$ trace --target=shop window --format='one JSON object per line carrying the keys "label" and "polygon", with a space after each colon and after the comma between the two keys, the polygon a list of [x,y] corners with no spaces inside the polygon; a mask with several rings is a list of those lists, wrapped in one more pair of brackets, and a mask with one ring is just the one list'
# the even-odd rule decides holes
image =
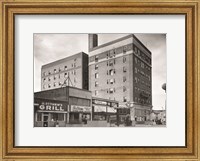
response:
{"label": "shop window", "polygon": [[52,113],[51,116],[51,121],[64,121],[64,114],[62,113]]}
{"label": "shop window", "polygon": [[37,113],[37,116],[36,121],[42,121],[42,113]]}
{"label": "shop window", "polygon": [[98,78],[99,77],[98,73],[95,73],[95,78]]}

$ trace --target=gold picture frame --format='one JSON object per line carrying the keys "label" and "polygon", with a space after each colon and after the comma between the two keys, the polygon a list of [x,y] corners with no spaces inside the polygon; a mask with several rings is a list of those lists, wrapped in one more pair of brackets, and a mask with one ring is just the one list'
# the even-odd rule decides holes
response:
{"label": "gold picture frame", "polygon": [[[199,46],[200,38],[200,22],[199,18],[200,12],[200,0],[145,0],[141,1],[137,0],[58,0],[2,0],[0,3],[1,12],[0,19],[1,23],[0,28],[0,33],[1,37],[0,42],[0,65],[1,69],[0,76],[0,90],[1,88],[0,96],[1,100],[0,111],[0,160],[7,161],[36,161],[50,160],[54,161],[73,160],[81,161],[86,160],[200,160],[200,128],[199,124],[200,114],[199,106],[200,78],[200,74],[199,70],[200,66],[200,50]],[[14,128],[14,61],[15,54],[14,41],[14,34],[15,30],[14,25],[14,16],[18,14],[156,14],[173,15],[182,14],[186,16],[186,61],[187,65],[186,72],[186,147],[70,147],[15,147],[14,142],[15,133]]]}

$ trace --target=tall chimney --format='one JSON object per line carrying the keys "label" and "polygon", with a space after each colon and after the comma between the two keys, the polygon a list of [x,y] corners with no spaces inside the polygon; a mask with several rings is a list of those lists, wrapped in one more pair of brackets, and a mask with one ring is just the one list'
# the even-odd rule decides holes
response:
{"label": "tall chimney", "polygon": [[88,36],[89,40],[89,50],[90,52],[93,48],[98,46],[98,35],[96,34],[89,34],[89,38]]}

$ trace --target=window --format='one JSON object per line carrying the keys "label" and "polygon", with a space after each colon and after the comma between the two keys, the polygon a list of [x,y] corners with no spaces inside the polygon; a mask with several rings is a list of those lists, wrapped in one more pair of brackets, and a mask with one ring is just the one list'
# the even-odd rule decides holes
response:
{"label": "window", "polygon": [[137,97],[135,97],[135,102],[137,102]]}
{"label": "window", "polygon": [[47,75],[46,74],[46,72],[43,72],[43,76]]}
{"label": "window", "polygon": [[135,57],[135,62],[137,65],[137,57]]}
{"label": "window", "polygon": [[141,67],[144,68],[144,64],[145,63],[141,62]]}
{"label": "window", "polygon": [[51,84],[48,84],[48,88],[51,88]]}
{"label": "window", "polygon": [[60,78],[60,73],[58,76],[59,80]]}
{"label": "window", "polygon": [[74,70],[74,75],[76,75],[76,70]]}
{"label": "window", "polygon": [[95,87],[98,87],[98,82],[96,81],[95,83]]}
{"label": "window", "polygon": [[46,78],[43,78],[43,82],[47,81],[46,80]]}
{"label": "window", "polygon": [[76,63],[74,63],[74,67],[76,67]]}
{"label": "window", "polygon": [[37,115],[37,120],[35,121],[42,121],[42,113],[38,112]]}
{"label": "window", "polygon": [[73,65],[72,63],[72,67],[73,69]]}
{"label": "window", "polygon": [[72,76],[73,74],[73,69],[71,72]]}
{"label": "window", "polygon": [[115,70],[114,69],[110,69],[109,71],[109,75],[114,75],[115,74]]}
{"label": "window", "polygon": [[114,84],[115,80],[114,79],[110,79],[110,84]]}
{"label": "window", "polygon": [[44,83],[43,88],[44,89],[46,89],[46,85]]}
{"label": "window", "polygon": [[138,81],[137,77],[135,77],[135,83],[139,82]]}
{"label": "window", "polygon": [[73,60],[76,61],[76,58]]}
{"label": "window", "polygon": [[55,81],[54,83],[54,87],[56,87],[57,83]]}
{"label": "window", "polygon": [[127,71],[126,67],[123,67],[123,72],[125,73]]}
{"label": "window", "polygon": [[127,87],[123,86],[123,92],[126,92],[126,88]]}
{"label": "window", "polygon": [[137,87],[135,87],[135,92],[137,92]]}
{"label": "window", "polygon": [[98,90],[95,90],[95,95],[98,95]]}
{"label": "window", "polygon": [[135,73],[137,73],[137,68],[135,66]]}
{"label": "window", "polygon": [[114,89],[112,88],[110,88],[109,91],[109,93],[112,93],[110,94],[114,93]]}
{"label": "window", "polygon": [[54,73],[58,72],[56,71],[58,70],[54,69]]}
{"label": "window", "polygon": [[62,113],[51,113],[51,121],[64,121],[64,114]]}
{"label": "window", "polygon": [[49,71],[49,76],[51,73],[51,71]]}
{"label": "window", "polygon": [[95,65],[95,70],[99,69],[98,68],[98,64]]}
{"label": "window", "polygon": [[76,83],[77,82],[75,77],[74,79],[74,83]]}
{"label": "window", "polygon": [[67,70],[67,66],[65,66],[65,70]]}
{"label": "window", "polygon": [[95,56],[95,62],[98,62],[99,57],[97,56],[99,55]]}
{"label": "window", "polygon": [[60,67],[59,68],[59,72],[62,71]]}
{"label": "window", "polygon": [[67,71],[65,74],[64,72],[64,77],[67,77],[68,76]]}
{"label": "window", "polygon": [[123,102],[127,102],[127,97],[125,95],[123,98]]}
{"label": "window", "polygon": [[126,61],[126,57],[123,57],[123,63],[127,62]]}
{"label": "window", "polygon": [[52,78],[48,77],[48,81],[51,81],[51,79]]}
{"label": "window", "polygon": [[124,76],[123,78],[123,82],[126,82],[126,77]]}
{"label": "window", "polygon": [[63,85],[61,84],[63,83],[59,82],[59,86]]}
{"label": "window", "polygon": [[109,84],[109,78],[107,81],[107,84]]}
{"label": "window", "polygon": [[95,78],[98,78],[98,73],[95,73]]}

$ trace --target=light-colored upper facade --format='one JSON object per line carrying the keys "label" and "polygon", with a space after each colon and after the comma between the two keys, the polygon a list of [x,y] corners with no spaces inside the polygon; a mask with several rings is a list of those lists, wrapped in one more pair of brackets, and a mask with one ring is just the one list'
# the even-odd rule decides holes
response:
{"label": "light-colored upper facade", "polygon": [[79,53],[71,56],[54,62],[47,64],[42,66],[41,73],[41,91],[46,90],[58,88],[65,86],[71,86],[79,88],[88,90],[88,55],[82,52]]}
{"label": "light-colored upper facade", "polygon": [[[151,58],[151,53],[133,34],[113,41],[99,46],[97,43],[92,42],[92,44],[97,44],[97,46],[93,46],[92,49],[90,44],[89,55],[89,77],[90,79],[89,84],[89,88],[92,92],[92,95],[95,97],[105,98],[115,100],[121,103],[132,102],[139,108],[148,107],[152,108],[152,97]],[[89,35],[89,43],[96,40],[96,35],[94,40],[91,35]]]}

